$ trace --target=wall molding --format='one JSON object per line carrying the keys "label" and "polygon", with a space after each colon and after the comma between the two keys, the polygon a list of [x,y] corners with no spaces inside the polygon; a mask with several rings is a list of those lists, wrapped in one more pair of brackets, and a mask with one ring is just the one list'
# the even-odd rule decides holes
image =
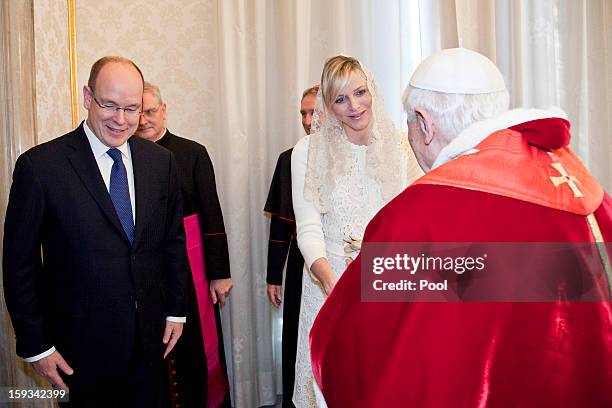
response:
{"label": "wall molding", "polygon": [[76,23],[75,0],[67,0],[68,12],[68,28],[69,56],[70,78],[70,95],[71,113],[72,127],[76,128],[79,122],[78,97],[78,87],[77,82],[78,78],[77,63],[76,32]]}

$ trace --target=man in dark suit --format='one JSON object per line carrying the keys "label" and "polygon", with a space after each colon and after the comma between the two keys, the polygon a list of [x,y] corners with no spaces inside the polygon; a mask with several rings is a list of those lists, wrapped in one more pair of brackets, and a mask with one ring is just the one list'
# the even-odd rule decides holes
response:
{"label": "man in dark suit", "polygon": [[183,200],[183,211],[188,254],[192,275],[186,284],[187,322],[181,341],[169,358],[172,402],[183,407],[224,407],[230,405],[228,383],[219,310],[218,305],[223,305],[232,287],[227,240],[221,208],[217,193],[213,165],[206,148],[201,144],[172,134],[166,127],[167,104],[163,101],[159,87],[145,81],[143,100],[143,109],[136,135],[153,142],[171,151],[176,159]]}
{"label": "man in dark suit", "polygon": [[88,84],[83,89],[87,120],[71,133],[30,149],[19,157],[15,167],[5,225],[3,266],[5,297],[17,338],[17,352],[55,386],[70,390],[70,404],[74,406],[162,406],[164,402],[161,383],[163,358],[170,352],[181,335],[185,316],[183,293],[187,270],[180,190],[174,160],[170,152],[150,142],[131,137],[137,128],[142,107],[143,75],[132,61],[119,57],[103,57],[92,66]]}

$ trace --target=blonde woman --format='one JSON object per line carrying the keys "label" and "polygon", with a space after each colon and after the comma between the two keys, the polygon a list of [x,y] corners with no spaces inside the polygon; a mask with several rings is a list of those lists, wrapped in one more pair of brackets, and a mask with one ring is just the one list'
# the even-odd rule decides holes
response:
{"label": "blonde woman", "polygon": [[292,189],[298,245],[305,259],[305,268],[300,316],[293,402],[298,408],[317,406],[314,390],[309,348],[308,336],[316,315],[349,261],[357,256],[366,225],[378,210],[421,174],[408,143],[406,135],[397,130],[384,111],[383,103],[371,78],[357,59],[341,55],[328,59],[323,69],[320,88],[316,102],[311,134],[301,139],[294,148],[292,159]]}

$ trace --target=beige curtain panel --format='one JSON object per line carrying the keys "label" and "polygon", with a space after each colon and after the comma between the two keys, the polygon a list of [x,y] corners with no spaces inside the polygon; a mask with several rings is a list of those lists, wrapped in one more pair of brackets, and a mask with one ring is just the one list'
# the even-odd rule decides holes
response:
{"label": "beige curtain panel", "polygon": [[[357,56],[376,77],[388,111],[397,125],[406,128],[400,96],[418,62],[441,48],[463,46],[485,54],[499,65],[510,91],[512,107],[562,107],[572,122],[572,146],[608,192],[612,190],[612,3],[607,0],[198,0],[171,2],[159,0],[134,0],[118,4],[116,0],[79,0],[75,5],[80,120],[85,119],[81,93],[93,61],[106,54],[123,55],[136,61],[147,79],[159,85],[168,105],[168,126],[172,132],[205,144],[212,158],[228,236],[234,288],[222,315],[233,406],[254,407],[276,403],[280,389],[280,313],[270,306],[265,293],[265,281],[268,221],[262,212],[277,157],[303,135],[298,107],[302,90],[318,82],[325,58],[341,53]],[[67,2],[41,0],[1,1],[0,140],[3,146],[0,176],[0,215],[4,215],[13,164],[17,156],[31,146],[54,138],[71,129],[70,79]],[[3,300],[0,307],[0,385],[31,386],[37,381],[28,366],[15,356],[12,330]]]}

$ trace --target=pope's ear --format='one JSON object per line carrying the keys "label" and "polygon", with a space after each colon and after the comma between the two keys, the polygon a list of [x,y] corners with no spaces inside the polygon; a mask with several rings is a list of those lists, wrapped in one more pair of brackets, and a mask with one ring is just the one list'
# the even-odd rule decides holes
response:
{"label": "pope's ear", "polygon": [[435,137],[435,128],[430,113],[425,109],[421,107],[417,107],[414,109],[417,117],[417,122],[421,132],[422,132],[425,137],[424,142],[425,145],[429,145]]}

